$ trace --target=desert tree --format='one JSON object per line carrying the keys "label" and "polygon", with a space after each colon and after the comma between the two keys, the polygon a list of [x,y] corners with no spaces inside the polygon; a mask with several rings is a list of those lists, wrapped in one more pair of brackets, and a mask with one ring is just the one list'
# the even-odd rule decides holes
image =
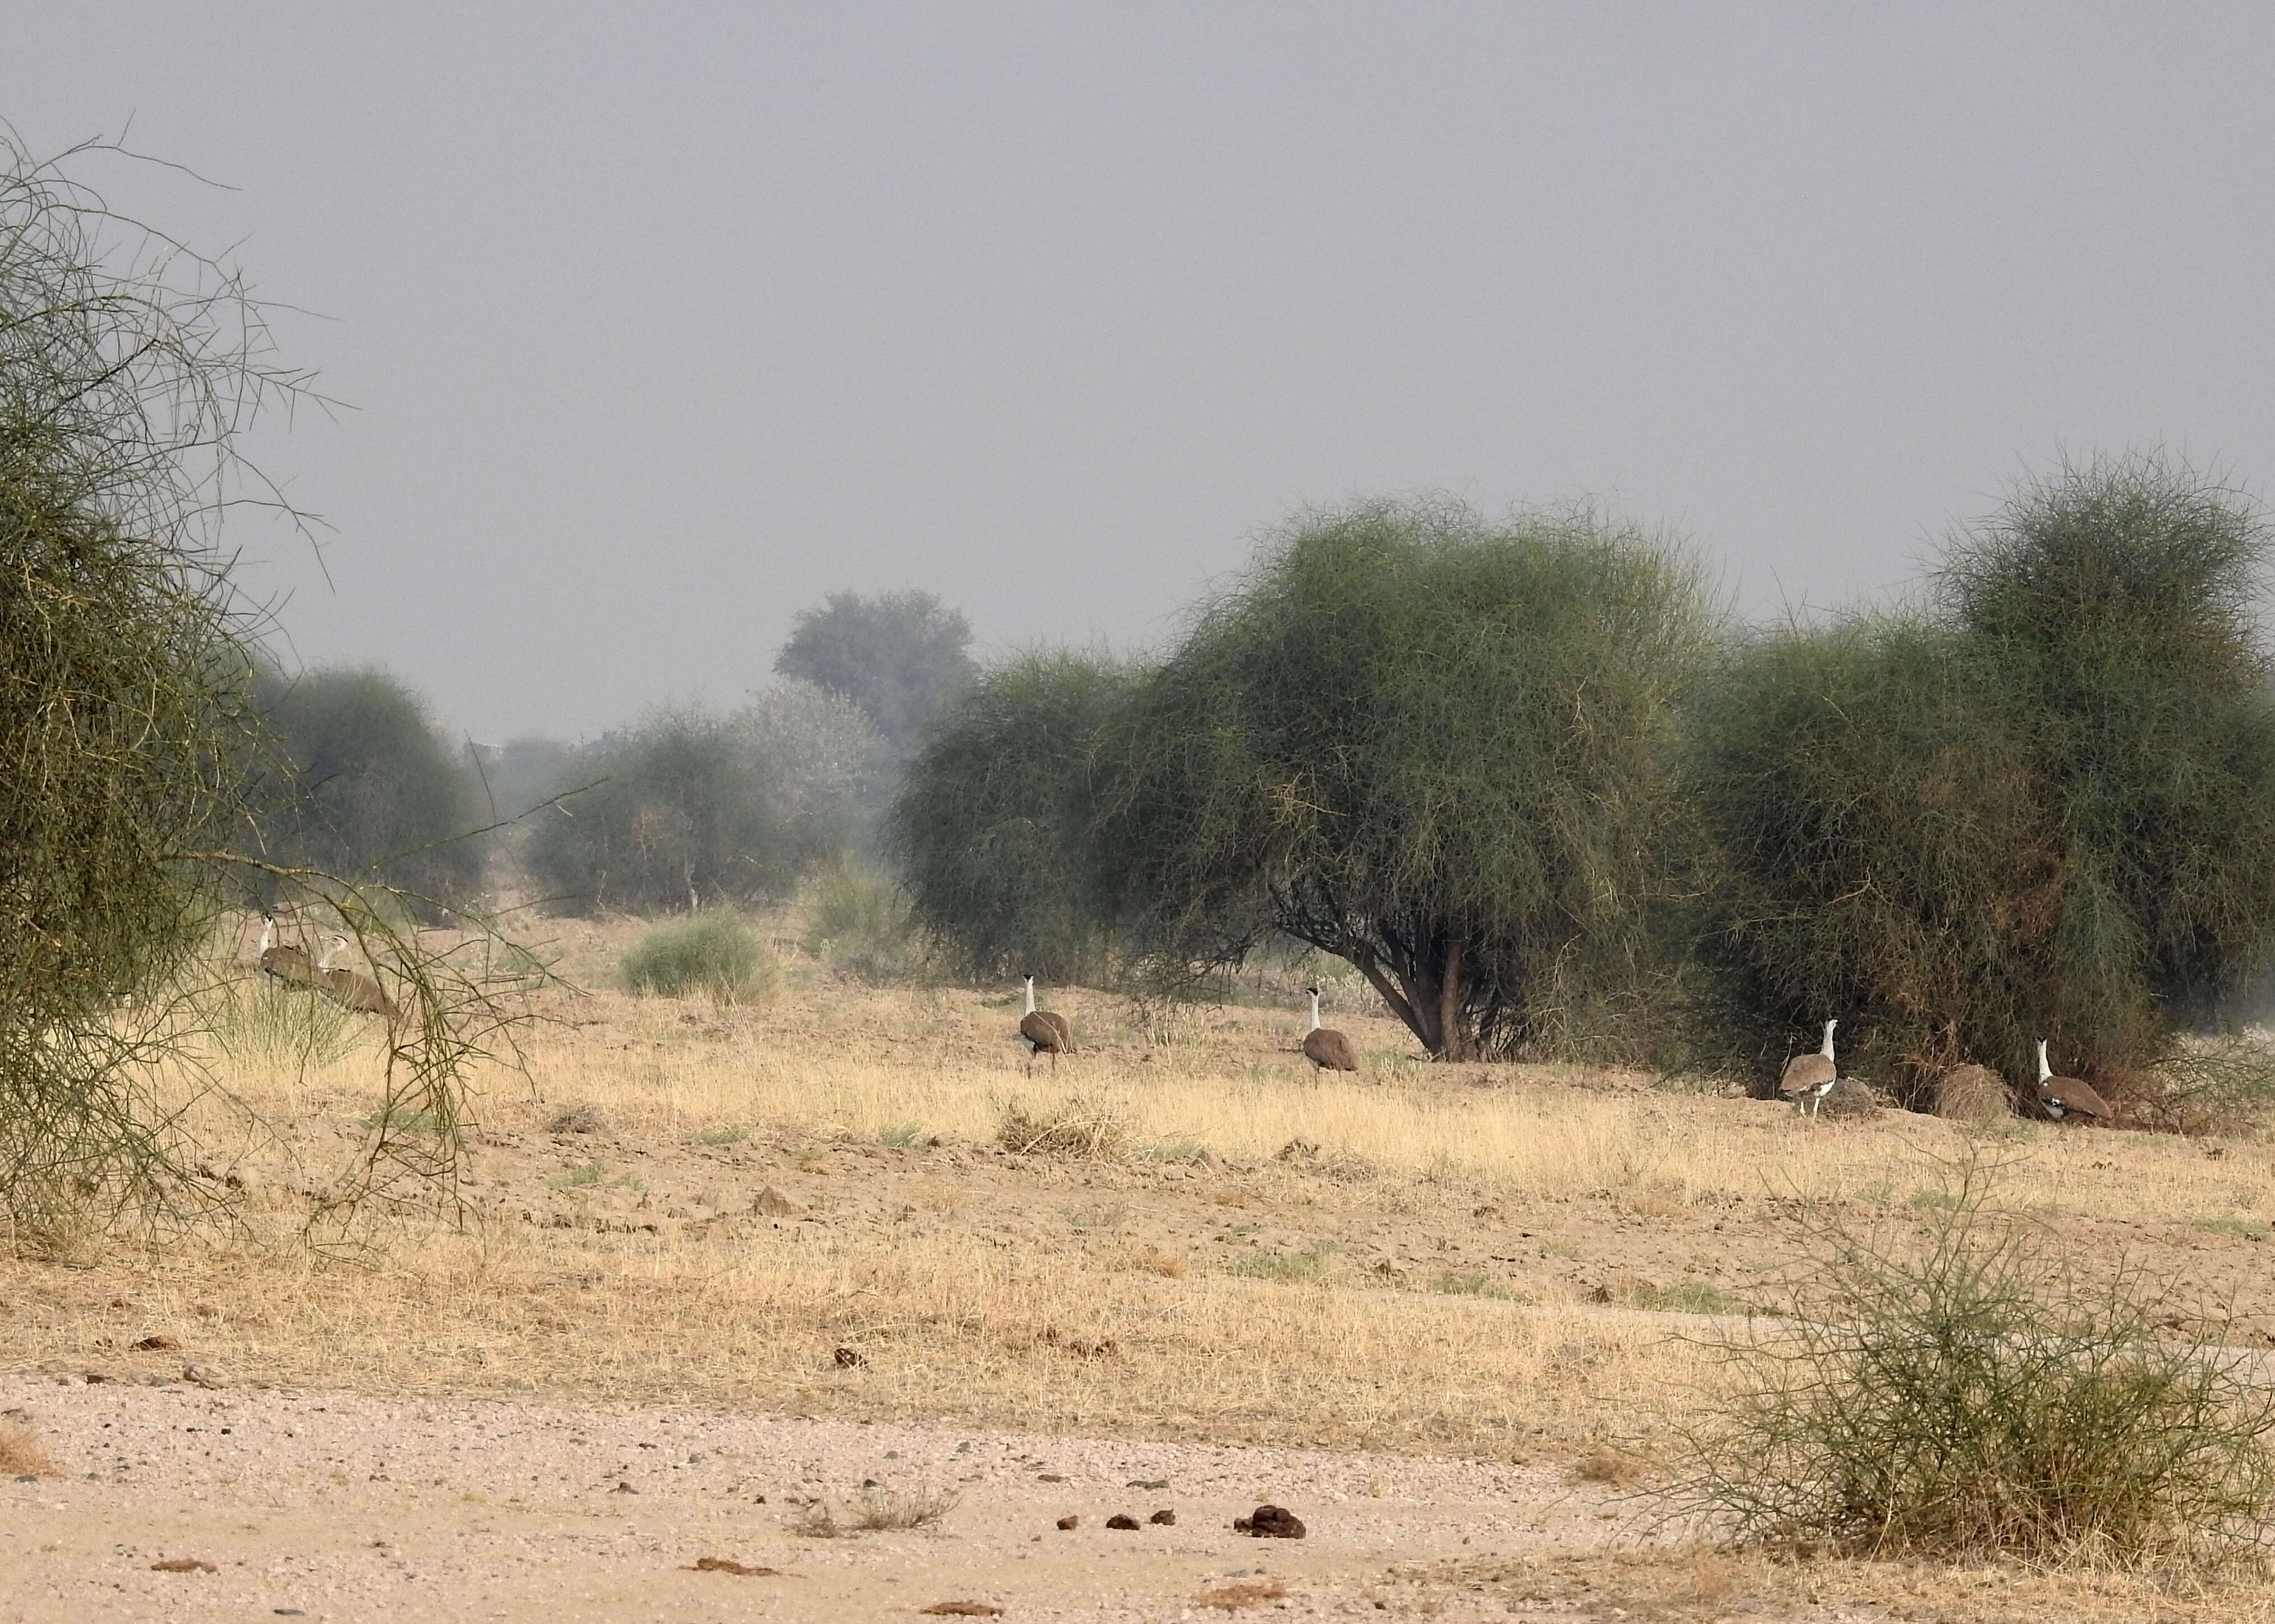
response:
{"label": "desert tree", "polygon": [[1245,581],[1203,610],[1183,644],[1138,684],[1104,748],[1102,810],[1087,842],[1103,907],[1159,964],[1198,970],[1238,962],[1274,930],[1352,963],[1436,1058],[1503,1055],[1568,1043],[1584,1016],[1648,978],[1681,765],[1674,703],[1697,670],[1714,629],[1696,570],[1671,546],[1588,510],[1522,514],[1494,525],[1456,503],[1380,501],[1304,517],[1266,545]]}
{"label": "desert tree", "polygon": [[[246,780],[256,623],[232,587],[221,521],[248,504],[291,511],[242,455],[243,433],[262,412],[316,402],[309,376],[280,359],[261,306],[238,272],[115,215],[77,175],[106,149],[98,142],[42,161],[0,130],[0,1212],[23,1236],[55,1225],[183,1212],[221,1196],[200,1179],[179,1094],[164,1081],[193,1065],[200,952],[226,904],[246,895],[249,874],[283,875],[249,851]],[[426,1126],[415,1141],[382,1127],[342,1197],[350,1205],[404,1173],[446,1179],[454,1161],[464,1072],[501,1029],[481,985],[396,933],[363,894],[350,887],[336,895],[343,918],[396,979],[409,1009],[388,1044],[386,1122],[415,1114]]]}
{"label": "desert tree", "polygon": [[416,893],[468,900],[480,888],[485,849],[468,831],[499,820],[481,807],[475,766],[463,746],[453,747],[415,693],[391,674],[374,668],[320,668],[291,678],[263,667],[254,684],[255,713],[271,746],[265,759],[274,766],[259,824],[268,850],[282,862],[318,867],[340,875],[378,877]]}
{"label": "desert tree", "polygon": [[2023,486],[1997,516],[1955,538],[1924,601],[1911,612],[1758,638],[1700,691],[1698,783],[1721,862],[1720,938],[1761,1030],[1800,1029],[1835,1012],[1906,1093],[1961,1059],[2033,1076],[2036,1039],[2048,1037],[2076,1073],[2118,1094],[2259,965],[2275,921],[2275,678],[2257,619],[2269,537],[2263,511],[2245,495],[2168,458],[2150,455],[2098,460]]}
{"label": "desert tree", "polygon": [[829,594],[822,605],[800,612],[775,663],[775,673],[842,694],[859,706],[897,759],[903,759],[915,748],[924,726],[971,679],[975,668],[967,650],[972,633],[964,616],[926,591],[888,592],[870,596],[849,591]]}
{"label": "desert tree", "polygon": [[1132,679],[1129,669],[1109,660],[1061,650],[1022,654],[983,673],[950,705],[911,763],[894,803],[888,825],[888,845],[921,925],[971,976],[994,978],[1032,971],[1053,981],[1099,980],[1107,970],[1107,935],[1091,897],[1087,840],[1100,809],[1092,768],[1102,736],[1127,700]]}

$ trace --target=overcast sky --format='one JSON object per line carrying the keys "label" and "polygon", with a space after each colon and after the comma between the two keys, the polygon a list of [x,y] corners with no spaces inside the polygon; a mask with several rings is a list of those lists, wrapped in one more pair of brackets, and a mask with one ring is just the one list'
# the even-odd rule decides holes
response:
{"label": "overcast sky", "polygon": [[265,462],[334,525],[328,585],[301,547],[255,525],[241,535],[304,662],[389,665],[477,738],[598,732],[668,695],[732,702],[764,681],[792,614],[835,588],[928,587],[968,611],[986,653],[1045,639],[1146,646],[1291,509],[1374,492],[1449,491],[1485,508],[1590,496],[1688,534],[1746,608],[1840,604],[1908,580],[1941,536],[2059,457],[2161,442],[2264,490],[2275,468],[2275,8],[2246,5],[976,4],[87,4],[14,7],[0,64],[0,111],[38,151],[118,132],[236,190],[110,164],[86,170],[121,204],[237,257],[268,294],[328,318],[287,321],[291,351],[356,411],[262,442]]}

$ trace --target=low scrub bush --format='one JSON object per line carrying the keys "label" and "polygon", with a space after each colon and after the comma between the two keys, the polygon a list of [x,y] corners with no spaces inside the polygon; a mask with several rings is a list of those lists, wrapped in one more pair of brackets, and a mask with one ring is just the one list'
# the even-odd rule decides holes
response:
{"label": "low scrub bush", "polygon": [[1712,1343],[1740,1373],[1738,1392],[1683,1437],[1689,1464],[1671,1494],[1681,1508],[1718,1522],[1738,1543],[1856,1556],[2220,1565],[2260,1553],[2275,1507],[2275,1397],[2211,1326],[2177,1341],[2163,1334],[2173,1316],[2135,1268],[2089,1282],[2043,1231],[1985,1208],[1983,1175],[1970,1166],[1917,1249],[1830,1225],[1811,1235],[1812,1267],[1797,1278],[1787,1319]]}
{"label": "low scrub bush", "polygon": [[778,977],[777,966],[758,933],[739,916],[722,911],[710,911],[652,928],[626,953],[622,968],[626,988],[638,996],[706,996],[721,1004],[760,1002],[772,994]]}
{"label": "low scrub bush", "polygon": [[230,978],[208,991],[200,1000],[202,1023],[226,1057],[240,1065],[273,1065],[302,1071],[330,1065],[349,1054],[364,1037],[363,1023],[347,1009],[306,988],[290,988],[263,976]]}
{"label": "low scrub bush", "polygon": [[817,873],[805,895],[805,926],[801,944],[808,953],[862,980],[877,985],[915,978],[926,968],[923,947],[911,905],[892,881],[850,860],[831,864]]}

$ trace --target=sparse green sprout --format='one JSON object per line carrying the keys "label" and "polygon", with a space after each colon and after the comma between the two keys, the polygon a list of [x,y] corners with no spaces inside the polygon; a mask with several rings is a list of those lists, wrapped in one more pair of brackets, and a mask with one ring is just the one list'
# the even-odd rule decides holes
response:
{"label": "sparse green sprout", "polygon": [[748,1137],[750,1129],[740,1124],[699,1131],[695,1137],[697,1144],[714,1148],[729,1146],[741,1143]]}

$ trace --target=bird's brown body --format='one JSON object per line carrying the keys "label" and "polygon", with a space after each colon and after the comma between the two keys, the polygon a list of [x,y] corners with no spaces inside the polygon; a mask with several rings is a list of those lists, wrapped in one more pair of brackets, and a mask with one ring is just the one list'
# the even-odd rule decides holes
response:
{"label": "bird's brown body", "polygon": [[1788,1061],[1781,1075],[1779,1086],[1780,1094],[1790,1099],[1798,1099],[1816,1095],[1828,1088],[1837,1078],[1837,1068],[1834,1061],[1819,1054],[1811,1053],[1795,1056]]}
{"label": "bird's brown body", "polygon": [[344,937],[333,937],[328,952],[316,966],[316,989],[343,1007],[357,1012],[377,1014],[392,1023],[400,1012],[374,978],[344,967],[330,965],[329,961],[348,946]]}
{"label": "bird's brown body", "polygon": [[1020,1036],[1032,1053],[1061,1054],[1072,1052],[1074,1046],[1069,1025],[1062,1016],[1054,1012],[1039,1010],[1023,1016],[1019,1028]]}
{"label": "bird's brown body", "polygon": [[264,915],[262,933],[256,963],[261,972],[290,986],[304,990],[314,986],[319,978],[315,964],[301,948],[276,942],[276,923],[273,915]]}
{"label": "bird's brown body", "polygon": [[1030,1069],[1035,1054],[1049,1054],[1054,1069],[1058,1056],[1076,1050],[1069,1026],[1064,1016],[1055,1012],[1036,1009],[1032,975],[1024,978],[1026,1007],[1019,1024],[1018,1036],[1027,1049]]}
{"label": "bird's brown body", "polygon": [[1812,1111],[1820,1107],[1839,1078],[1833,1043],[1837,1020],[1829,1020],[1825,1024],[1822,1048],[1818,1053],[1796,1055],[1788,1061],[1780,1076],[1779,1088],[1780,1096]]}
{"label": "bird's brown body", "polygon": [[2105,1120],[2112,1115],[2111,1107],[2090,1085],[2079,1079],[2052,1075],[2047,1056],[2047,1042],[2042,1039],[2038,1044],[2040,1073],[2037,1085],[2037,1097],[2042,1109],[2052,1118],[2060,1122],[2072,1115],[2095,1120]]}

